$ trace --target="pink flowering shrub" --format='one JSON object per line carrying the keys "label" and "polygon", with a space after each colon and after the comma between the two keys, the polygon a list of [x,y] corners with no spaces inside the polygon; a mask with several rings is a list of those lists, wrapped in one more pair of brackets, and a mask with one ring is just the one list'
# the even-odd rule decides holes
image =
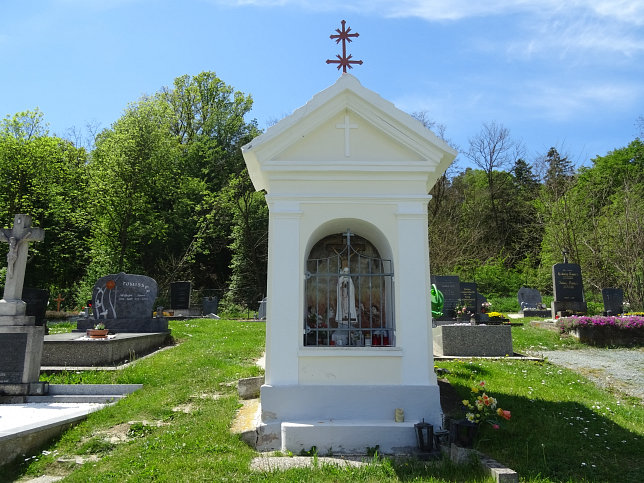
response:
{"label": "pink flowering shrub", "polygon": [[562,317],[557,320],[556,324],[562,333],[582,327],[613,327],[624,330],[633,329],[639,329],[644,328],[644,317],[635,315],[630,316],[580,316]]}

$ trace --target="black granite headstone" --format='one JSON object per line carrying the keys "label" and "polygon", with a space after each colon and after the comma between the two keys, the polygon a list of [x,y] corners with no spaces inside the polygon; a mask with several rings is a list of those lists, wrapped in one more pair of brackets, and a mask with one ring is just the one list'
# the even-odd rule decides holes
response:
{"label": "black granite headstone", "polygon": [[522,311],[525,309],[534,309],[541,308],[542,301],[542,297],[539,291],[535,289],[525,287],[521,287],[517,294],[519,305]]}
{"label": "black granite headstone", "polygon": [[579,265],[570,263],[564,263],[560,264],[555,264],[552,269],[553,273],[553,285],[554,301],[562,301],[580,302],[584,301],[583,287],[581,269]]}
{"label": "black granite headstone", "polygon": [[22,299],[27,305],[25,315],[35,317],[35,325],[40,326],[44,325],[46,318],[46,312],[50,295],[48,290],[33,288],[23,288]]}
{"label": "black granite headstone", "polygon": [[610,315],[618,315],[623,313],[623,297],[624,299],[623,289],[619,288],[603,288],[602,291],[602,297],[604,306],[604,310],[605,314]]}
{"label": "black granite headstone", "polygon": [[480,310],[478,303],[478,299],[477,284],[473,282],[460,282],[460,300],[462,305],[466,307],[466,311],[470,313],[475,317],[479,314]]}
{"label": "black granite headstone", "polygon": [[155,301],[157,297],[157,282],[149,276],[121,273],[108,275],[100,278],[96,283],[93,290],[92,299],[93,314],[95,319],[117,319],[148,318],[152,316]]}
{"label": "black granite headstone", "polygon": [[28,338],[28,333],[0,333],[0,383],[21,383],[24,371],[25,360]]}
{"label": "black granite headstone", "polygon": [[572,313],[577,314],[586,313],[587,307],[584,296],[581,268],[578,264],[570,263],[560,263],[552,266],[553,289],[554,299],[552,303],[552,314],[553,318],[557,315],[568,313]]}
{"label": "black granite headstone", "polygon": [[171,282],[170,287],[170,297],[171,309],[190,309],[191,281],[178,281],[176,282]]}
{"label": "black granite headstone", "polygon": [[431,283],[436,285],[437,289],[442,293],[444,298],[443,311],[443,316],[439,318],[439,320],[452,319],[456,318],[455,309],[461,297],[460,281],[458,276],[431,276]]}
{"label": "black granite headstone", "polygon": [[78,318],[76,332],[83,332],[94,327],[98,321],[105,324],[110,333],[156,333],[168,331],[168,321],[160,313],[153,317],[158,288],[156,281],[148,276],[120,273],[106,276],[99,279],[94,287],[92,299],[93,318]]}

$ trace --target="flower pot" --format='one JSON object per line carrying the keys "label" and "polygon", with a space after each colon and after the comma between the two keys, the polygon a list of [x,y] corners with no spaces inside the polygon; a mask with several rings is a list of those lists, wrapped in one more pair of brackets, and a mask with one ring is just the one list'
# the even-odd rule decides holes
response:
{"label": "flower pot", "polygon": [[107,338],[109,331],[109,329],[86,329],[86,336],[90,338]]}
{"label": "flower pot", "polygon": [[450,420],[450,442],[464,448],[473,448],[475,439],[478,431],[478,424],[471,422],[466,419],[462,419],[458,420]]}

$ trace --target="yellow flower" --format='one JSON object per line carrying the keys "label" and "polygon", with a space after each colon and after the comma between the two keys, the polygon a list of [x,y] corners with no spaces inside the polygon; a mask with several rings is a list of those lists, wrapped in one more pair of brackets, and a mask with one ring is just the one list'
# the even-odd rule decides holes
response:
{"label": "yellow flower", "polygon": [[470,403],[468,400],[463,400],[462,403],[465,407],[469,407]]}

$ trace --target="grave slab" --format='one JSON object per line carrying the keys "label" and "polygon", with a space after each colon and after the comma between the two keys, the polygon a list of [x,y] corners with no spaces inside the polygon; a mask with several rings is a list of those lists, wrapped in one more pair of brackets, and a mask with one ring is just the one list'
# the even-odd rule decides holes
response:
{"label": "grave slab", "polygon": [[500,357],[513,355],[511,327],[502,325],[478,325],[455,324],[435,327],[433,331],[433,347],[435,356],[496,356]]}

